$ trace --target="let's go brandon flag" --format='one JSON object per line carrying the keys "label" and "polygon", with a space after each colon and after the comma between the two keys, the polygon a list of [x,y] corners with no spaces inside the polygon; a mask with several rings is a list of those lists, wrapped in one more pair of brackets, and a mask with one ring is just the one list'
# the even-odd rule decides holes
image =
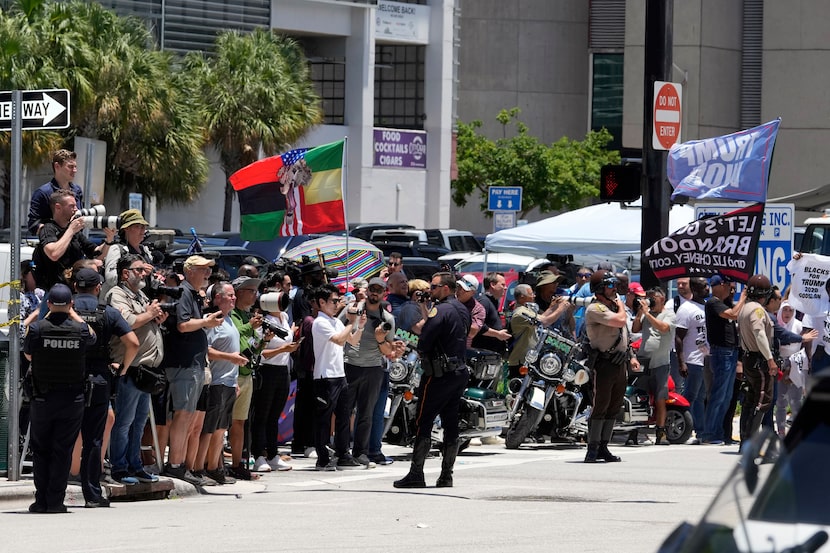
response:
{"label": "let's go brandon flag", "polygon": [[295,149],[281,155],[260,160],[239,170],[230,177],[231,184],[238,195],[241,215],[241,238],[255,241],[270,240],[277,236],[290,236],[304,234],[320,233],[345,229],[342,186],[342,173],[344,141],[335,142],[310,149]]}

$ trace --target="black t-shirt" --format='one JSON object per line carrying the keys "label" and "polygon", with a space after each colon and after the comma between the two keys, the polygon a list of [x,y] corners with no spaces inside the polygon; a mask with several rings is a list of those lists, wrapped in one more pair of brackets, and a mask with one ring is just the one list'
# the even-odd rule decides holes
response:
{"label": "black t-shirt", "polygon": [[417,349],[423,354],[429,355],[434,357],[442,353],[449,357],[455,357],[460,360],[466,359],[466,338],[470,328],[471,320],[469,311],[453,296],[439,303],[431,309],[422,330]]}
{"label": "black t-shirt", "polygon": [[89,258],[94,258],[96,245],[80,232],[74,234],[73,238],[62,257],[56,262],[51,260],[42,249],[47,245],[56,242],[63,236],[67,229],[59,227],[54,221],[50,220],[43,225],[38,233],[39,243],[33,255],[33,260],[35,264],[34,275],[37,286],[48,291],[55,283],[66,283],[63,274],[64,270],[71,269],[73,264],[80,259]]}
{"label": "black t-shirt", "polygon": [[[737,329],[735,321],[721,317],[720,314],[731,307],[713,296],[705,303],[705,316],[707,339],[710,345],[732,348],[737,348]],[[730,303],[732,299],[727,299]]]}
{"label": "black t-shirt", "polygon": [[171,313],[165,324],[167,331],[164,338],[164,358],[161,367],[198,367],[203,369],[206,365],[206,358],[208,347],[207,333],[202,329],[184,333],[179,332],[177,326],[179,322],[202,318],[202,300],[200,294],[185,280],[181,286],[183,290],[182,296],[177,302],[175,313]]}

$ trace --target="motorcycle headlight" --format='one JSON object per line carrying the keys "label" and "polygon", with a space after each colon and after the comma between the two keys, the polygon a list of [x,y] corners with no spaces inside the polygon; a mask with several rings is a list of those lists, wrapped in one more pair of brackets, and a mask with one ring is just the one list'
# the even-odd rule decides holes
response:
{"label": "motorcycle headlight", "polygon": [[561,361],[557,355],[553,353],[547,353],[541,357],[538,366],[540,372],[543,376],[550,377],[556,377],[562,370],[562,365]]}
{"label": "motorcycle headlight", "polygon": [[535,363],[538,358],[538,353],[535,349],[531,349],[527,351],[525,359],[525,364],[529,365]]}
{"label": "motorcycle headlight", "polygon": [[564,370],[562,377],[566,382],[572,382],[574,379],[576,375],[572,368],[569,367]]}
{"label": "motorcycle headlight", "polygon": [[389,378],[391,383],[396,384],[404,383],[409,373],[409,367],[401,360],[397,360],[389,364]]}
{"label": "motorcycle headlight", "polygon": [[590,377],[588,371],[584,369],[579,369],[581,370],[577,371],[574,379],[574,383],[579,386],[581,386],[585,384],[589,381]]}

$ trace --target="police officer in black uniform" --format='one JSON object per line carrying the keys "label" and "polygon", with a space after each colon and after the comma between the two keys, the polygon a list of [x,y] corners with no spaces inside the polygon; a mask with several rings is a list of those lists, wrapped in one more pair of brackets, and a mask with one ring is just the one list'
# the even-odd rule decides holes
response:
{"label": "police officer in black uniform", "polygon": [[64,500],[71,461],[71,452],[81,426],[84,408],[85,348],[95,343],[95,333],[72,309],[72,292],[66,284],[56,284],[50,289],[47,304],[49,311],[45,318],[30,324],[24,342],[24,353],[30,361],[33,380],[33,397],[30,409],[31,443],[35,489],[35,501],[28,509],[34,513],[67,513]]}
{"label": "police officer in black uniform", "polygon": [[627,380],[627,371],[629,366],[635,371],[639,369],[639,363],[632,353],[629,346],[628,316],[624,304],[618,295],[616,288],[617,280],[612,272],[598,269],[590,278],[590,288],[596,299],[585,310],[585,327],[592,351],[594,394],[593,407],[589,424],[588,448],[584,462],[595,463],[599,459],[609,462],[619,462],[621,458],[610,453],[607,446],[612,434],[616,417],[622,406]]}
{"label": "police officer in black uniform", "polygon": [[[87,393],[81,428],[82,448],[80,471],[81,486],[86,508],[109,507],[109,500],[103,496],[100,484],[101,467],[101,452],[109,407],[114,374],[121,375],[131,365],[139,346],[138,338],[118,310],[110,306],[99,304],[99,295],[103,279],[95,269],[83,267],[74,272],[73,278],[78,295],[73,299],[76,313],[94,329],[97,336],[96,343],[87,349],[85,362],[87,386]],[[109,346],[112,336],[118,337],[124,346],[124,358],[112,363]]]}
{"label": "police officer in black uniform", "polygon": [[466,349],[466,338],[471,325],[471,318],[468,310],[455,298],[456,280],[452,273],[443,272],[433,275],[430,294],[434,304],[423,327],[418,344],[423,374],[418,395],[420,402],[416,419],[417,430],[410,471],[403,479],[394,482],[395,488],[425,488],[423,466],[431,446],[431,431],[436,416],[440,415],[444,432],[443,439],[442,471],[436,483],[436,487],[453,487],[452,471],[458,449],[458,416],[460,401],[469,379],[469,373],[465,363]]}

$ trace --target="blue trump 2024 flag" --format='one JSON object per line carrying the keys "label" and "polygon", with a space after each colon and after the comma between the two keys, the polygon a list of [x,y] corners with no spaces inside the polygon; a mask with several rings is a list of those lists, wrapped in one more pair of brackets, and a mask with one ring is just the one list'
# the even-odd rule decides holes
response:
{"label": "blue trump 2024 flag", "polygon": [[700,199],[728,199],[758,202],[766,202],[770,168],[776,137],[780,122],[780,118],[754,128],[719,137],[692,141],[672,146],[668,156],[667,176],[674,189],[672,199],[679,195]]}

